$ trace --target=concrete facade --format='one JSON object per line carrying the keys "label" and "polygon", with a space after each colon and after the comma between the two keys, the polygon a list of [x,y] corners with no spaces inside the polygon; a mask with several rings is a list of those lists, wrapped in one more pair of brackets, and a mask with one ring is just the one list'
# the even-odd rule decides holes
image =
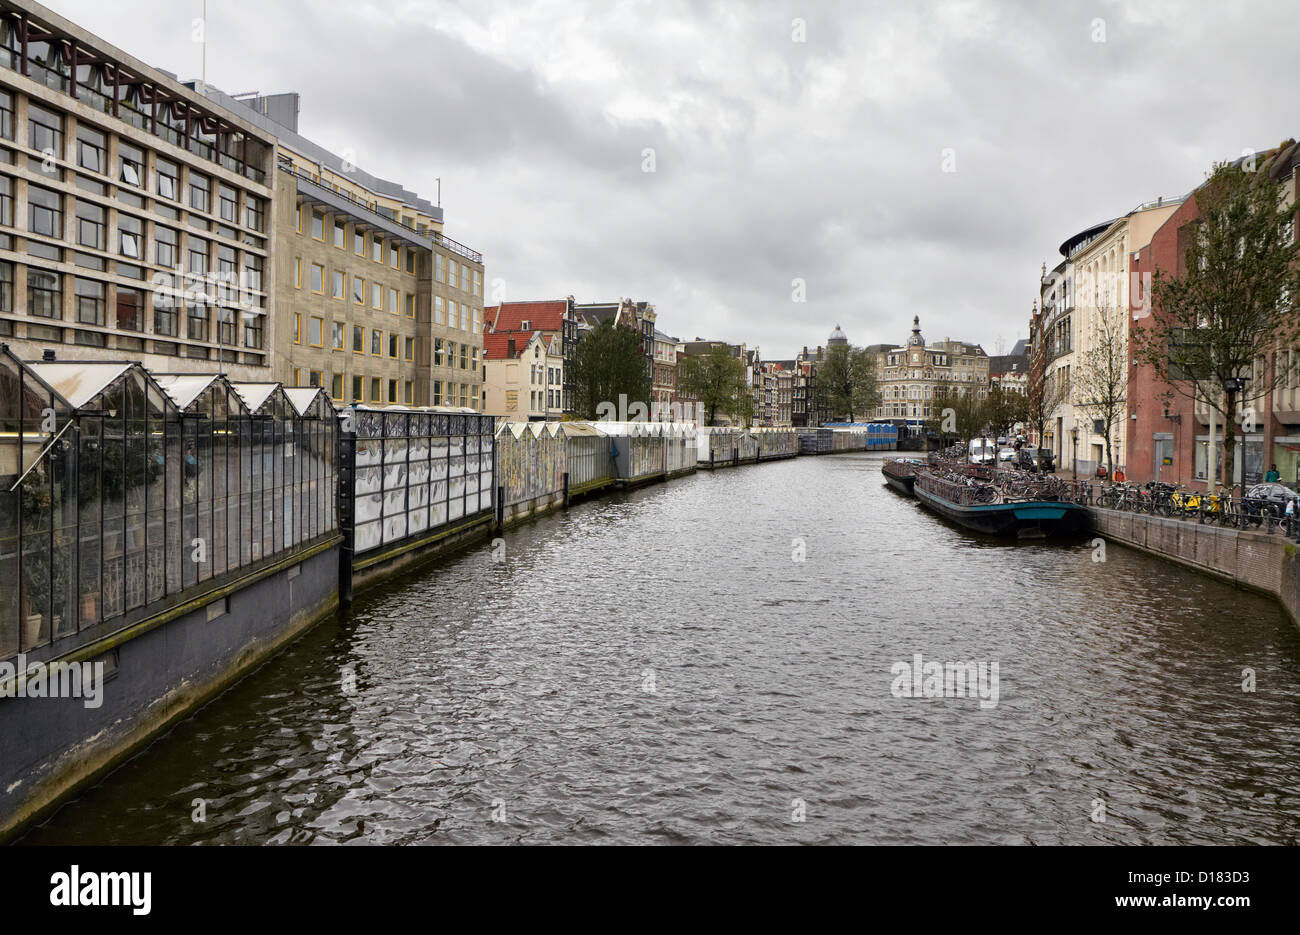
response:
{"label": "concrete facade", "polygon": [[[211,371],[216,360],[235,379],[270,379],[275,305],[270,285],[276,274],[269,227],[274,210],[271,174],[275,139],[238,113],[206,99],[168,75],[141,62],[37,4],[23,2],[5,14],[7,34],[12,41],[19,18],[76,46],[82,61],[95,61],[74,83],[69,63],[46,40],[30,43],[26,75],[16,40],[0,51],[0,335],[21,357],[37,359],[49,348],[61,359],[135,359],[158,371]],[[137,82],[113,88],[116,80]]]}

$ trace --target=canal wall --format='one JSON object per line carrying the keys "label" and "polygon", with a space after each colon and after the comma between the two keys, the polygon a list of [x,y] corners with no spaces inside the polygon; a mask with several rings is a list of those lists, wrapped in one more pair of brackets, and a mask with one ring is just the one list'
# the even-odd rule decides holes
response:
{"label": "canal wall", "polygon": [[[33,688],[28,679],[15,686],[17,697],[0,697],[0,842],[53,811],[61,801],[92,783],[277,652],[283,646],[335,610],[338,603],[337,573],[340,536],[187,599],[181,604],[138,621],[121,631],[45,662],[104,664],[99,707],[88,707],[84,698],[22,697]],[[159,802],[160,807],[190,809],[189,802]]]}
{"label": "canal wall", "polygon": [[1272,596],[1282,604],[1296,625],[1300,627],[1300,564],[1296,543],[1280,535],[1197,524],[1185,521],[1093,507],[1090,511],[1094,530],[1104,537]]}

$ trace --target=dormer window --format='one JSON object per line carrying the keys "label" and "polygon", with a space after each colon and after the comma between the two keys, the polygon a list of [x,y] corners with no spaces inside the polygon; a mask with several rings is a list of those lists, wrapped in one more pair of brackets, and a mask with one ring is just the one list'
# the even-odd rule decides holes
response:
{"label": "dormer window", "polygon": [[530,320],[521,320],[521,330],[526,331],[530,330]]}

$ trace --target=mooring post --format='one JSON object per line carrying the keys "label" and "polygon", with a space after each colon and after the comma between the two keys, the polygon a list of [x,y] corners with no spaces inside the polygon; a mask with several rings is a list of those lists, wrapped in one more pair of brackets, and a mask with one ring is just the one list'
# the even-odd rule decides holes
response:
{"label": "mooring post", "polygon": [[563,474],[563,505],[566,510],[569,506],[570,501],[569,482],[569,472],[565,471]]}
{"label": "mooring post", "polygon": [[[338,583],[339,606],[348,607],[352,603],[353,591],[353,561],[355,553],[355,481],[356,447],[355,410],[340,420],[336,453],[338,466],[336,496],[336,511],[343,542],[339,552]],[[351,432],[345,429],[350,426]]]}
{"label": "mooring post", "polygon": [[504,485],[498,485],[496,489],[496,530],[499,534],[503,530],[504,514]]}

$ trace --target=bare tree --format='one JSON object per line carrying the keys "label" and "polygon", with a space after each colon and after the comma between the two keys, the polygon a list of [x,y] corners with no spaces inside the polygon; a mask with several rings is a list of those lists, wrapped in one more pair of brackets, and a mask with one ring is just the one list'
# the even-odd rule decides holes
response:
{"label": "bare tree", "polygon": [[1099,308],[1093,321],[1094,339],[1086,350],[1076,355],[1072,371],[1072,404],[1102,422],[1105,438],[1105,452],[1108,476],[1114,476],[1114,464],[1112,440],[1115,426],[1123,423],[1127,415],[1127,390],[1129,373],[1128,344],[1122,314],[1117,320],[1114,309]]}

